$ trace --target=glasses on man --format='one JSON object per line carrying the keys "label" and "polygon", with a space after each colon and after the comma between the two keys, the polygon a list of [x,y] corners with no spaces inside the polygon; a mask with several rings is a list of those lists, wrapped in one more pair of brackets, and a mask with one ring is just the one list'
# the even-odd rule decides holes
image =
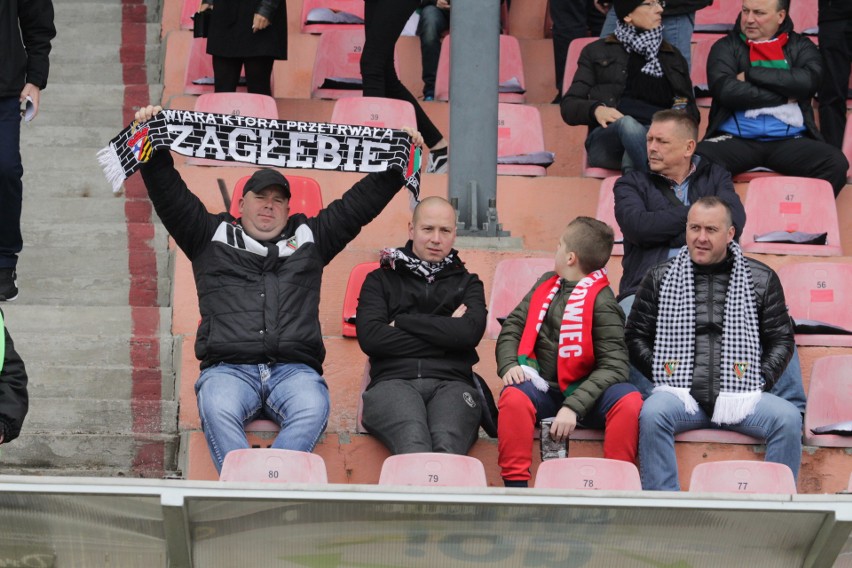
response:
{"label": "glasses on man", "polygon": [[665,0],[650,0],[652,1],[641,3],[640,6],[655,7],[665,8],[666,4]]}

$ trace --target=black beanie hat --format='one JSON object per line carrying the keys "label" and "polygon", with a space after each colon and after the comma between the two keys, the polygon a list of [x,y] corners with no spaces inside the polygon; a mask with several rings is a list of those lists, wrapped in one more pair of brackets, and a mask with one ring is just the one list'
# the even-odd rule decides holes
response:
{"label": "black beanie hat", "polygon": [[646,0],[614,0],[613,4],[618,21],[621,21]]}

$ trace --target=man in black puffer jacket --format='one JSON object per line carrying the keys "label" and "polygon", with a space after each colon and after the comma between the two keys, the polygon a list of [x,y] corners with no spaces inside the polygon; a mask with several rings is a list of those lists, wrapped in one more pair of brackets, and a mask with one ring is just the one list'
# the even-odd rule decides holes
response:
{"label": "man in black puffer jacket", "polygon": [[469,273],[453,248],[456,232],[456,214],[451,204],[442,198],[430,197],[418,204],[409,227],[409,241],[404,247],[382,251],[379,268],[368,275],[361,290],[356,316],[358,342],[369,358],[371,382],[363,395],[363,425],[395,454],[426,452],[466,454],[476,439],[483,410],[473,380],[473,365],[479,361],[476,348],[485,330],[486,314],[483,284],[475,274]]}
{"label": "man in black puffer jacket", "polygon": [[776,274],[764,264],[745,257],[733,239],[734,233],[729,207],[717,197],[703,197],[690,208],[687,225],[686,245],[676,257],[652,269],[642,281],[626,327],[626,338],[632,363],[655,383],[654,393],[645,401],[640,416],[639,456],[643,490],[680,490],[673,436],[678,433],[699,428],[717,428],[736,431],[766,440],[766,460],[787,465],[797,477],[801,460],[802,415],[793,404],[768,392],[789,363],[794,347],[793,326],[786,308],[783,290]]}
{"label": "man in black puffer jacket", "polygon": [[27,388],[28,378],[24,363],[20,356],[15,349],[13,341],[5,325],[3,314],[0,310],[0,444],[8,443],[17,438],[20,433],[24,419],[28,411],[28,395]]}
{"label": "man in black puffer jacket", "polygon": [[[271,447],[311,452],[325,428],[329,410],[328,388],[321,374],[325,353],[319,319],[320,286],[323,269],[387,204],[404,184],[403,174],[394,168],[367,176],[314,217],[289,213],[290,183],[274,169],[260,169],[246,182],[237,220],[228,213],[211,214],[180,178],[168,150],[158,150],[140,169],[154,208],[171,236],[192,263],[201,316],[194,350],[203,370],[195,386],[200,417],[211,455],[219,471],[228,451],[249,447],[243,426],[260,415],[279,423],[281,430]],[[149,106],[136,112],[136,121],[143,122],[153,117],[161,108]],[[415,145],[420,143],[420,135],[410,130]]]}

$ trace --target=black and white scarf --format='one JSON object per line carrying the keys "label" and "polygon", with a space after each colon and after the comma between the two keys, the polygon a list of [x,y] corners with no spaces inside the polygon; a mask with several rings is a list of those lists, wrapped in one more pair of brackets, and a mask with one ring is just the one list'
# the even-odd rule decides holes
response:
{"label": "black and white scarf", "polygon": [[385,248],[380,253],[380,267],[388,269],[398,270],[401,266],[407,269],[417,276],[424,278],[429,284],[433,283],[437,274],[455,262],[457,252],[453,250],[443,259],[439,262],[433,263],[422,260],[413,255],[409,255],[405,248]]}
{"label": "black and white scarf", "polygon": [[629,54],[635,52],[643,56],[646,62],[642,69],[642,73],[659,78],[663,76],[663,71],[658,56],[662,40],[662,26],[639,32],[635,26],[619,21],[615,30],[615,35]]}
{"label": "black and white scarf", "polygon": [[406,185],[415,201],[419,199],[420,177],[420,150],[412,145],[409,135],[403,131],[386,128],[283,120],[166,109],[143,124],[134,122],[110,141],[109,145],[98,152],[98,158],[115,193],[119,192],[124,181],[149,159],[155,149],[166,148],[185,156],[283,168],[303,168],[364,173],[397,169],[406,177]]}
{"label": "black and white scarf", "polygon": [[[733,265],[725,300],[720,375],[720,391],[711,420],[717,424],[736,424],[752,413],[761,396],[764,382],[761,376],[762,347],[760,342],[758,317],[754,294],[754,285],[750,268],[738,244],[733,242],[728,245],[728,250],[733,257]],[[656,385],[655,390],[670,392],[682,400],[688,414],[694,414],[699,406],[689,392],[693,377],[696,320],[693,265],[687,247],[683,247],[664,276],[661,287],[653,361],[653,379]]]}

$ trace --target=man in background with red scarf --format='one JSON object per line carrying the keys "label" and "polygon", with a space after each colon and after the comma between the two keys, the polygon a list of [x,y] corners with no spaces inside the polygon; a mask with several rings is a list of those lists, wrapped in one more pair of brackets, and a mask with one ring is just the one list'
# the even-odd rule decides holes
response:
{"label": "man in background with red scarf", "polygon": [[822,60],[817,47],[808,39],[793,31],[793,23],[788,16],[789,0],[743,0],[742,12],[732,31],[713,45],[707,69],[710,90],[713,98],[706,138],[697,146],[697,153],[725,167],[734,175],[758,167],[765,167],[784,175],[823,179],[831,183],[836,197],[845,185],[848,163],[841,151],[825,142],[815,123],[811,100],[820,84],[822,73]]}

